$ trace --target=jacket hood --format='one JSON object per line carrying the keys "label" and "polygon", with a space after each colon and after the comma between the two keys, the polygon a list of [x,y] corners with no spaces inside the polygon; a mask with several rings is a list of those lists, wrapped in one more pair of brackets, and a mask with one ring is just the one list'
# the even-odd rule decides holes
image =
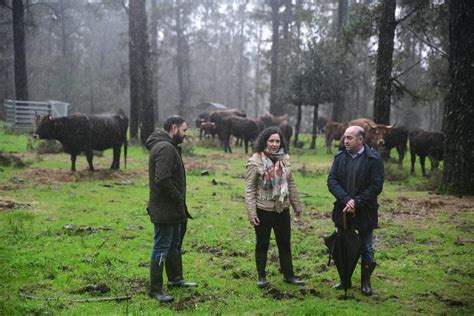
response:
{"label": "jacket hood", "polygon": [[149,152],[153,147],[155,145],[160,142],[168,142],[174,145],[175,147],[175,144],[172,139],[167,132],[164,131],[159,129],[156,129],[148,138],[146,142],[146,147]]}

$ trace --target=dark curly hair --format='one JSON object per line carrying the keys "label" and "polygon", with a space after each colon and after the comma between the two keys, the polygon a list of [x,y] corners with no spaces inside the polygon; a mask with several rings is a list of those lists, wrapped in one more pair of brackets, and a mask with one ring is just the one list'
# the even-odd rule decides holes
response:
{"label": "dark curly hair", "polygon": [[272,126],[268,127],[261,132],[258,137],[254,145],[254,152],[260,153],[264,151],[264,150],[267,146],[267,141],[270,137],[271,135],[275,134],[279,134],[280,138],[280,148],[283,148],[284,153],[288,153],[288,148],[284,137],[281,131],[278,127]]}

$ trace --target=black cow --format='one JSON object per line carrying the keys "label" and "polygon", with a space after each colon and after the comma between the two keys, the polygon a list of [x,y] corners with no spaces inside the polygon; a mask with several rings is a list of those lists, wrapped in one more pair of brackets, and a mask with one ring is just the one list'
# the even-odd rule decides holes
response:
{"label": "black cow", "polygon": [[287,114],[280,116],[276,116],[276,117],[270,114],[266,114],[268,115],[261,116],[260,119],[263,123],[264,123],[265,127],[276,126],[278,127],[283,121],[287,121],[288,120],[288,116]]}
{"label": "black cow", "polygon": [[[202,127],[202,123],[207,122],[209,122],[210,116],[211,114],[207,112],[205,112],[198,115],[198,116],[195,120],[196,128],[199,129],[200,133],[199,135],[199,139],[202,139],[202,135],[204,131],[203,131]],[[213,136],[214,138],[214,134],[212,134]]]}
{"label": "black cow", "polygon": [[215,134],[215,123],[210,122],[206,121],[207,122],[202,122],[200,126],[200,139],[202,139],[202,133],[204,133],[204,137],[208,136],[209,134],[214,140]]}
{"label": "black cow", "polygon": [[400,167],[402,166],[404,157],[407,151],[408,131],[405,127],[393,127],[390,133],[385,136],[384,141],[385,142],[384,146],[384,150],[382,155],[385,161],[390,158],[390,153],[391,149],[396,148],[399,158],[398,162]]}
{"label": "black cow", "polygon": [[248,143],[254,141],[257,137],[259,133],[259,129],[258,125],[256,121],[241,117],[237,116],[230,116],[223,118],[222,122],[223,128],[222,135],[223,133],[223,139],[224,151],[232,153],[230,145],[230,136],[234,136],[243,140],[245,148],[245,153],[248,153]]}
{"label": "black cow", "polygon": [[430,159],[431,163],[431,171],[437,168],[440,160],[443,160],[444,148],[444,136],[442,133],[426,131],[421,129],[417,129],[409,133],[409,139],[411,159],[411,173],[414,175],[415,171],[414,167],[416,159],[417,154],[420,158],[420,163],[422,171],[422,175],[426,177],[425,164],[425,159],[427,155]]}
{"label": "black cow", "polygon": [[246,117],[245,113],[238,110],[224,110],[220,111],[213,111],[210,115],[209,121],[215,124],[215,128],[214,130],[218,137],[221,142],[224,143],[223,134],[224,129],[223,122],[222,122],[225,117],[231,116],[235,116]]}
{"label": "black cow", "polygon": [[127,132],[129,119],[121,109],[118,113],[107,113],[96,115],[75,114],[67,117],[52,118],[51,116],[37,117],[37,124],[36,135],[41,139],[54,139],[60,141],[65,152],[71,154],[71,171],[76,171],[75,164],[77,155],[84,151],[91,171],[94,171],[93,162],[93,150],[97,150],[102,151],[109,148],[113,148],[113,161],[110,169],[119,169],[121,146],[124,145],[124,159],[126,167],[127,147]]}
{"label": "black cow", "polygon": [[280,123],[279,128],[281,131],[285,139],[284,139],[287,146],[288,151],[290,147],[290,141],[293,134],[293,129],[287,120],[285,120]]}

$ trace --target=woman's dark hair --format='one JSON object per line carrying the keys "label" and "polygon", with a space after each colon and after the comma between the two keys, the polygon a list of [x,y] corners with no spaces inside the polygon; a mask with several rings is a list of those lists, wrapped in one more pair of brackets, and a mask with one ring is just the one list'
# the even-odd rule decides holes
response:
{"label": "woman's dark hair", "polygon": [[175,125],[179,128],[185,121],[182,117],[175,115],[172,116],[168,117],[164,123],[164,125],[163,127],[166,132],[169,132],[171,129],[173,125]]}
{"label": "woman's dark hair", "polygon": [[280,148],[283,148],[284,153],[288,153],[288,148],[284,137],[281,131],[278,127],[272,126],[263,130],[259,135],[254,145],[254,152],[260,153],[264,151],[264,150],[267,146],[267,141],[270,137],[270,136],[274,134],[278,134],[280,138]]}

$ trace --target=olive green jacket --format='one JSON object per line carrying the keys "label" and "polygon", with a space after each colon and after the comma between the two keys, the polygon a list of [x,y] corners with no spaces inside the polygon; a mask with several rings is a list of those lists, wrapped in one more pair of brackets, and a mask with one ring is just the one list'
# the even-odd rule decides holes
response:
{"label": "olive green jacket", "polygon": [[146,143],[146,147],[150,151],[149,158],[149,200],[147,209],[151,222],[160,224],[169,223],[185,223],[190,216],[187,210],[186,201],[186,176],[184,167],[181,156],[181,148],[176,145],[167,133],[158,129],[151,134]]}
{"label": "olive green jacket", "polygon": [[287,155],[286,169],[289,194],[282,203],[273,199],[272,200],[264,199],[259,193],[259,188],[263,188],[263,175],[264,167],[263,162],[259,153],[255,153],[247,162],[247,170],[245,179],[246,183],[245,190],[245,199],[249,220],[257,217],[256,208],[268,211],[281,212],[286,209],[289,209],[290,203],[296,213],[301,213],[301,205],[298,192],[291,171],[291,166]]}

